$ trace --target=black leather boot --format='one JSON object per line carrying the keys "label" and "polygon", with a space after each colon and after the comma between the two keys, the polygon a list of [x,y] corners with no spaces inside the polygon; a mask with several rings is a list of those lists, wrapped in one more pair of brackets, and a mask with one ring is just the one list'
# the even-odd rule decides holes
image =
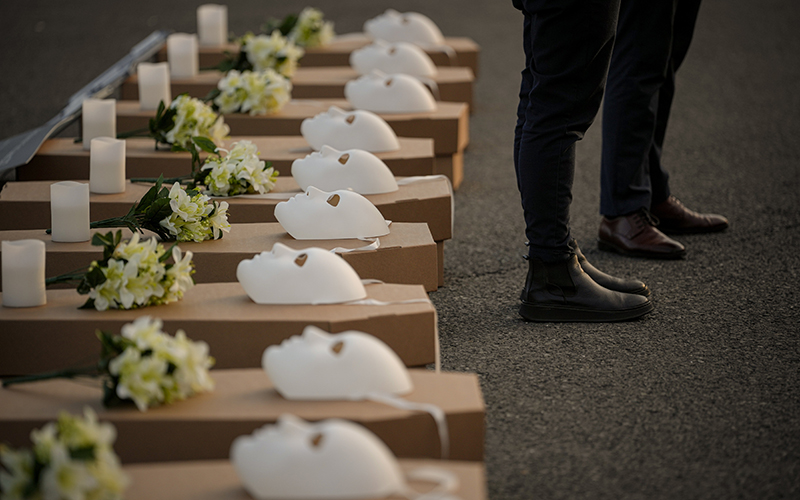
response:
{"label": "black leather boot", "polygon": [[590,263],[588,261],[581,251],[575,238],[569,242],[578,259],[578,263],[584,271],[594,281],[601,286],[610,290],[626,293],[641,295],[645,297],[650,297],[650,291],[646,284],[637,280],[618,278],[607,274],[599,270]]}
{"label": "black leather boot", "polygon": [[652,311],[655,307],[647,298],[640,295],[612,291],[599,285],[588,276],[579,265],[577,256],[573,255],[566,262],[546,263],[537,258],[528,258],[529,268],[525,285],[521,297],[520,315],[525,319],[531,321],[564,322],[606,322],[627,320],[639,317]]}

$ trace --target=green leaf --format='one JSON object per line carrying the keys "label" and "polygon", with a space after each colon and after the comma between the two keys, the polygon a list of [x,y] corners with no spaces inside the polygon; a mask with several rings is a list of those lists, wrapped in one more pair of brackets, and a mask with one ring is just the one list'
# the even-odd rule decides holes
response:
{"label": "green leaf", "polygon": [[215,143],[210,139],[206,137],[200,136],[193,136],[192,139],[193,143],[197,145],[200,149],[208,153],[213,154],[217,154],[218,149]]}
{"label": "green leaf", "polygon": [[206,96],[202,98],[203,101],[207,103],[212,103],[212,105],[216,108],[214,109],[218,111],[218,110],[216,106],[213,102],[221,93],[221,92],[222,91],[217,88],[215,88],[209,92]]}
{"label": "green leaf", "polygon": [[94,303],[94,299],[89,298],[83,305],[78,308],[79,309],[95,309]]}

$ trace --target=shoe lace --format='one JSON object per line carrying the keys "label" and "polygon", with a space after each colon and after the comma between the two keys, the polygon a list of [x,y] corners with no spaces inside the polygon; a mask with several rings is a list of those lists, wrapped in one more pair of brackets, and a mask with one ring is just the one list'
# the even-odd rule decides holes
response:
{"label": "shoe lace", "polygon": [[653,226],[657,226],[660,224],[660,220],[646,208],[642,208],[635,214],[638,215],[634,219],[637,229],[645,225]]}

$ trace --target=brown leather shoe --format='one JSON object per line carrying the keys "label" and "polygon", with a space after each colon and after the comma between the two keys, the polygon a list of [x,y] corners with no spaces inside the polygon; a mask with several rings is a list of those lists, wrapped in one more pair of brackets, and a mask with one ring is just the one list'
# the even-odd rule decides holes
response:
{"label": "brown leather shoe", "polygon": [[599,232],[598,246],[601,250],[617,252],[624,255],[638,257],[664,259],[675,259],[682,258],[685,254],[685,247],[680,243],[670,238],[656,228],[658,221],[645,208],[633,213],[612,219],[603,218],[600,225]]}
{"label": "brown leather shoe", "polygon": [[729,227],[729,222],[725,217],[715,214],[701,214],[688,209],[678,199],[673,196],[669,196],[665,201],[652,208],[652,212],[660,221],[658,228],[665,233],[679,234],[704,233],[721,231]]}

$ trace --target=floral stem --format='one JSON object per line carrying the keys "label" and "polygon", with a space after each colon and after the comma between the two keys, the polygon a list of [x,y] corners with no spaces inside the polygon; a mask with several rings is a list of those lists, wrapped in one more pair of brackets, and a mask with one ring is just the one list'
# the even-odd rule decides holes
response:
{"label": "floral stem", "polygon": [[86,367],[74,368],[24,376],[7,379],[2,381],[2,386],[6,387],[11,385],[31,382],[61,378],[71,379],[83,375],[88,375],[97,376],[102,373],[97,364]]}
{"label": "floral stem", "polygon": [[45,281],[45,285],[47,286],[64,283],[67,283],[75,281],[81,281],[85,275],[85,271],[77,273],[71,273],[60,275],[55,277],[47,278]]}
{"label": "floral stem", "polygon": [[[189,173],[188,175],[180,176],[171,178],[163,179],[163,184],[166,185],[172,184],[175,182],[179,182],[183,184],[186,181],[192,181],[192,177]],[[129,180],[133,183],[156,183],[158,180],[158,178],[132,178]]]}
{"label": "floral stem", "polygon": [[123,139],[136,136],[143,137],[149,137],[149,128],[139,128],[141,129],[130,130],[132,131],[122,132],[117,134],[117,139]]}

